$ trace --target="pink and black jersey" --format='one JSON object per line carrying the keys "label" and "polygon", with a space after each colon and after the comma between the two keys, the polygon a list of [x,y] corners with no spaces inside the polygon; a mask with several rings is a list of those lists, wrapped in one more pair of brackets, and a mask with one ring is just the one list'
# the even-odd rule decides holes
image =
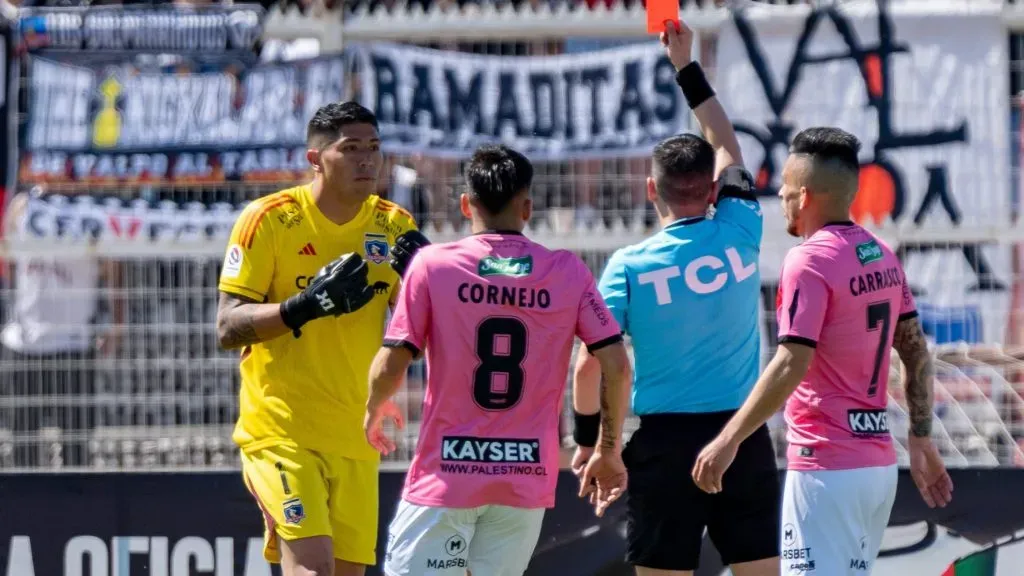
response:
{"label": "pink and black jersey", "polygon": [[407,347],[417,354],[426,349],[427,380],[422,423],[416,452],[407,474],[403,498],[417,505],[467,508],[493,504],[526,508],[553,507],[559,456],[559,419],[574,337],[578,336],[592,350],[621,341],[621,330],[596,289],[594,277],[582,261],[569,251],[551,251],[520,234],[487,232],[452,243],[429,245],[418,252],[406,274],[384,345]]}
{"label": "pink and black jersey", "polygon": [[785,416],[788,426],[788,468],[792,470],[837,470],[891,465],[896,462],[886,415],[890,353],[897,321],[916,317],[916,308],[901,265],[889,247],[866,230],[851,222],[829,224],[788,253],[782,268],[777,304],[780,343],[791,342],[815,347],[815,356],[805,377],[786,404]]}

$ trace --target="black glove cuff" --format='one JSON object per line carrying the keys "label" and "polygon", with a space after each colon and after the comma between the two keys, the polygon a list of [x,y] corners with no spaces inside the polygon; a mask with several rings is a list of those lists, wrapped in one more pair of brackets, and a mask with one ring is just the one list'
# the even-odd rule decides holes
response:
{"label": "black glove cuff", "polygon": [[573,439],[578,446],[589,448],[596,446],[599,433],[600,421],[601,416],[599,412],[592,415],[585,415],[574,411],[574,422]]}
{"label": "black glove cuff", "polygon": [[707,100],[715,96],[715,92],[708,82],[702,69],[699,63],[695,61],[689,64],[678,71],[676,77],[677,84],[680,86],[691,110],[694,109]]}
{"label": "black glove cuff", "polygon": [[301,336],[301,332],[300,328],[311,319],[312,315],[302,293],[300,293],[289,298],[282,302],[279,309],[282,320],[285,325],[292,330],[294,337],[297,338]]}

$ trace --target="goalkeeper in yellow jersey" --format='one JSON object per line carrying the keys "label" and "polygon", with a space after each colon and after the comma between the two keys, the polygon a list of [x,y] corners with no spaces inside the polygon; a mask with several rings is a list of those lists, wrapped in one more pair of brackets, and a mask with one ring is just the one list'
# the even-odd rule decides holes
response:
{"label": "goalkeeper in yellow jersey", "polygon": [[235,223],[220,276],[217,330],[222,348],[241,348],[240,416],[232,438],[240,446],[244,479],[262,511],[266,525],[265,558],[282,564],[284,576],[357,576],[376,561],[379,453],[366,442],[362,427],[367,395],[369,366],[382,341],[387,310],[398,291],[399,277],[387,260],[396,237],[416,227],[409,213],[375,195],[382,158],[376,118],[372,112],[353,102],[329,104],[319,109],[308,124],[307,157],[315,173],[311,183],[271,194],[249,204]]}

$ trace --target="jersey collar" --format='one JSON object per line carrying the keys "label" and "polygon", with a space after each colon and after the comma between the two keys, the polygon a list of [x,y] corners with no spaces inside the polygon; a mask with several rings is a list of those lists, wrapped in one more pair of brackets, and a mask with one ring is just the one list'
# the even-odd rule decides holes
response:
{"label": "jersey collar", "polygon": [[666,230],[674,228],[681,227],[698,223],[703,221],[707,218],[704,216],[697,216],[693,217],[688,217],[682,218],[671,223],[663,228]]}
{"label": "jersey collar", "polygon": [[826,223],[823,227],[838,226],[852,226],[856,224],[852,221],[848,220],[842,221],[834,221]]}
{"label": "jersey collar", "polygon": [[484,230],[472,235],[486,235],[490,234],[499,235],[508,235],[521,236],[525,235],[520,231],[506,230],[501,230],[496,229],[492,230]]}

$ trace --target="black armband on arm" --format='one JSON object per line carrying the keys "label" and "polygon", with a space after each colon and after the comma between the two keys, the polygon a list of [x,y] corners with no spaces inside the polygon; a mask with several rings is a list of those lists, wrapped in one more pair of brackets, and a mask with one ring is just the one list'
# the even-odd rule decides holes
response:
{"label": "black armband on arm", "polygon": [[718,191],[718,200],[725,198],[734,198],[751,201],[757,201],[756,192],[752,175],[746,169],[739,165],[733,165],[727,167],[722,171],[716,184]]}
{"label": "black armband on arm", "polygon": [[592,415],[585,415],[574,411],[574,422],[573,439],[578,446],[589,448],[595,447],[598,439],[600,424],[600,412]]}
{"label": "black armband on arm", "polygon": [[704,73],[699,63],[695,61],[689,64],[678,71],[676,77],[677,84],[680,86],[691,110],[694,109],[707,100],[715,96],[715,92],[708,82]]}

